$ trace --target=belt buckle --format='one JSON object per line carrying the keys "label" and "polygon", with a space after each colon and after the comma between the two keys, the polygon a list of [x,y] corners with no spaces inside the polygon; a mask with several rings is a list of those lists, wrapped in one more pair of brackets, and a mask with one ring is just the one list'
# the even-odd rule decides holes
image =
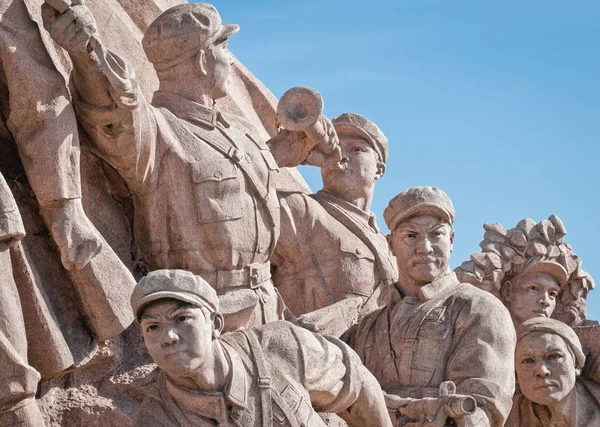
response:
{"label": "belt buckle", "polygon": [[259,269],[260,268],[255,265],[249,265],[249,270],[250,286],[252,289],[256,288],[260,285],[259,278]]}

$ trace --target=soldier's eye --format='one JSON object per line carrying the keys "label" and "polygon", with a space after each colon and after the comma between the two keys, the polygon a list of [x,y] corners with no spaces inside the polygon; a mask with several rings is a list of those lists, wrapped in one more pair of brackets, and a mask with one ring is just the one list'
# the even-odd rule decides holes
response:
{"label": "soldier's eye", "polygon": [[522,360],[521,364],[526,365],[530,365],[535,363],[535,362],[534,358],[530,357],[529,357]]}
{"label": "soldier's eye", "polygon": [[154,324],[147,326],[146,331],[147,332],[153,332],[158,330],[159,328],[159,326],[155,324]]}
{"label": "soldier's eye", "polygon": [[177,317],[177,321],[179,322],[183,322],[187,320],[188,318],[189,317],[185,315],[181,315]]}
{"label": "soldier's eye", "polygon": [[549,296],[553,298],[553,299],[557,297],[558,296],[558,292],[554,291],[551,291],[549,294]]}
{"label": "soldier's eye", "polygon": [[549,355],[548,355],[547,359],[550,360],[558,360],[562,359],[563,355],[560,353],[553,353]]}

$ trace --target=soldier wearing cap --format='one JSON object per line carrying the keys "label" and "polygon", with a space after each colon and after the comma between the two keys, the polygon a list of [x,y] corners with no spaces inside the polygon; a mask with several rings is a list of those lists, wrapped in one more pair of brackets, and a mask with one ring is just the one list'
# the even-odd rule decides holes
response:
{"label": "soldier wearing cap", "polygon": [[[223,25],[216,9],[207,3],[188,3],[169,8],[149,26],[142,40],[143,47],[158,76],[160,85],[150,104],[144,99],[126,62],[110,52],[90,51],[90,39],[98,40],[94,20],[85,6],[74,6],[65,12],[46,19],[46,26],[55,40],[68,51],[73,62],[79,118],[87,134],[91,137],[98,153],[116,169],[127,183],[135,202],[135,234],[142,262],[148,270],[163,268],[182,268],[203,276],[220,295],[226,330],[269,322],[282,317],[282,303],[272,284],[269,259],[279,235],[279,206],[274,183],[278,166],[269,149],[249,122],[240,117],[223,117],[215,101],[227,95],[227,82],[233,59],[227,48],[228,38],[239,30],[238,25]],[[316,143],[306,138],[307,145]]]}
{"label": "soldier wearing cap", "polygon": [[352,426],[391,426],[381,388],[349,347],[335,338],[327,339],[284,321],[221,335],[224,320],[219,310],[219,300],[214,289],[203,278],[181,270],[158,270],[145,276],[135,288],[131,298],[132,310],[141,327],[144,344],[162,372],[159,379],[142,404],[133,424],[140,427],[170,427],[237,426],[241,427],[286,425],[325,426],[315,411],[337,412]]}
{"label": "soldier wearing cap", "polygon": [[477,402],[477,411],[458,420],[460,426],[502,426],[510,410],[514,386],[513,368],[515,335],[509,313],[499,300],[489,293],[459,281],[449,267],[454,235],[452,228],[455,213],[452,202],[442,190],[431,187],[414,187],[402,192],[392,199],[384,212],[384,218],[391,233],[388,238],[392,252],[396,256],[399,278],[392,291],[391,299],[388,305],[370,314],[359,324],[356,350],[367,367],[379,381],[391,402],[395,400],[393,396],[416,398],[434,398],[438,396],[440,383],[453,380],[458,394],[473,396]]}
{"label": "soldier wearing cap", "polygon": [[526,266],[517,276],[503,282],[501,290],[503,299],[511,315],[516,326],[531,318],[538,317],[550,317],[556,306],[556,300],[561,290],[567,284],[568,274],[565,268],[557,262],[545,260],[541,260]]}
{"label": "soldier wearing cap", "polygon": [[[293,314],[298,316],[327,307],[328,316],[320,312],[310,317],[312,322],[322,322],[326,328],[324,332],[339,335],[366,313],[386,304],[389,286],[397,279],[395,263],[383,234],[379,231],[374,214],[370,210],[376,180],[383,176],[388,155],[388,140],[376,125],[361,115],[353,113],[345,113],[331,121],[339,137],[342,152],[341,169],[330,162],[321,168],[323,189],[312,195],[300,194],[281,194],[281,233],[272,262],[275,266],[274,281],[286,304]],[[335,323],[337,331],[331,330]]]}

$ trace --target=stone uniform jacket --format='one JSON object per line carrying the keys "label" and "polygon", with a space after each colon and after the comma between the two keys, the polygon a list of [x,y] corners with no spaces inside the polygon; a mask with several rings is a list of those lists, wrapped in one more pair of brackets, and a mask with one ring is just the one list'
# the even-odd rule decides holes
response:
{"label": "stone uniform jacket", "polygon": [[281,198],[281,233],[272,262],[276,267],[273,279],[288,308],[297,316],[329,306],[345,298],[360,297],[368,306],[362,311],[367,312],[386,304],[388,295],[388,289],[397,279],[396,265],[384,235],[379,231],[373,214],[365,212],[350,203],[321,191],[314,195],[289,194]]}
{"label": "stone uniform jacket", "polygon": [[[117,107],[108,109],[77,103],[81,120],[101,156],[113,166],[126,181],[134,197],[135,209],[135,235],[143,260],[150,270],[162,268],[181,268],[200,274],[222,270],[228,271],[242,269],[254,263],[267,263],[279,234],[279,205],[276,194],[273,174],[278,172],[278,167],[267,145],[256,137],[249,124],[238,118],[230,118],[231,124],[225,122],[219,112],[176,95],[157,91],[150,106],[139,92],[132,108]],[[225,154],[213,147],[218,144],[226,150]],[[244,169],[252,173],[253,179],[249,178]]]}
{"label": "stone uniform jacket", "polygon": [[356,345],[356,350],[368,369],[374,374],[386,392],[404,397],[422,398],[438,396],[438,387],[444,381],[451,380],[455,382],[459,394],[472,395],[485,413],[486,422],[480,421],[477,425],[502,426],[510,411],[514,389],[514,351],[516,340],[514,328],[508,311],[496,297],[471,285],[459,282],[455,274],[450,272],[435,281],[421,288],[419,298],[403,297],[396,285],[390,305],[370,314],[359,324]]}
{"label": "stone uniform jacket", "polygon": [[[144,401],[134,421],[135,427],[198,427],[211,426],[264,427],[261,403],[261,390],[258,377],[256,358],[261,357],[269,372],[272,419],[272,426],[325,427],[324,423],[315,411],[339,413],[351,426],[391,426],[381,390],[375,379],[362,365],[355,353],[347,346],[338,340],[329,340],[285,322],[275,322],[244,332],[238,331],[223,335],[219,340],[230,362],[231,370],[229,381],[223,393],[202,393],[176,386],[163,374],[155,389]],[[248,334],[255,334],[259,351],[251,343]]]}

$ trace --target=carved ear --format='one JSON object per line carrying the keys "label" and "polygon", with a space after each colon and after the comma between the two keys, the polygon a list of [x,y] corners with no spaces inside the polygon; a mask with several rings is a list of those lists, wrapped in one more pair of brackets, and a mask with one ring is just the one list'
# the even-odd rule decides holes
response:
{"label": "carved ear", "polygon": [[203,76],[206,77],[208,73],[207,70],[207,64],[206,53],[204,49],[201,49],[198,53],[196,59],[196,63],[195,63],[197,71]]}
{"label": "carved ear", "polygon": [[212,317],[213,327],[213,338],[216,338],[215,339],[219,337],[224,326],[224,319],[221,313],[217,312],[213,312],[211,316]]}
{"label": "carved ear", "polygon": [[375,179],[379,179],[380,178],[384,175],[386,168],[385,164],[382,162],[377,162],[377,174],[375,175]]}
{"label": "carved ear", "polygon": [[454,251],[453,250],[453,246],[455,233],[455,230],[451,228],[450,237],[451,247],[450,252]]}

